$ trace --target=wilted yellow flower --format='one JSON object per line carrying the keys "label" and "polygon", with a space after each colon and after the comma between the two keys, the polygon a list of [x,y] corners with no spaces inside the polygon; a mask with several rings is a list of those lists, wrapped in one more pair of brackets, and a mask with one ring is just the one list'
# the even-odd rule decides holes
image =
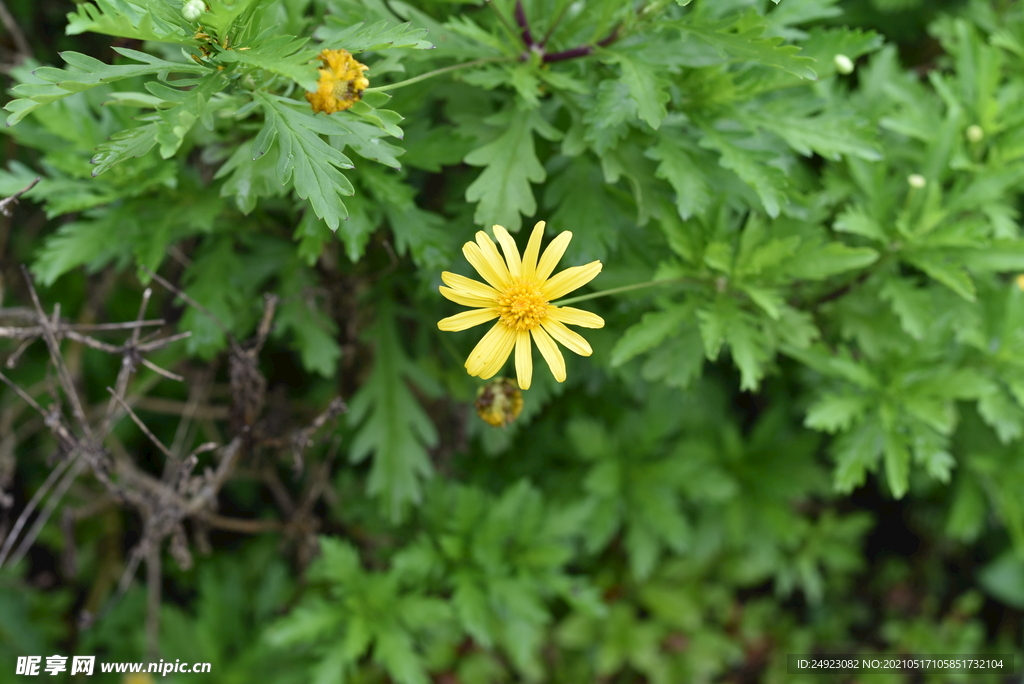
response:
{"label": "wilted yellow flower", "polygon": [[319,70],[318,88],[316,92],[307,92],[306,97],[314,112],[323,112],[329,114],[346,110],[361,99],[363,91],[369,86],[369,81],[363,74],[369,67],[355,60],[347,50],[322,50],[319,57],[324,66]]}
{"label": "wilted yellow flower", "polygon": [[488,379],[501,369],[514,348],[518,384],[523,389],[530,388],[533,370],[531,336],[558,382],[564,382],[566,375],[565,362],[555,340],[581,356],[589,356],[593,350],[583,337],[567,328],[565,324],[594,328],[603,328],[604,319],[592,313],[569,307],[558,307],[549,303],[586,284],[600,273],[602,266],[600,261],[566,269],[549,278],[573,236],[569,231],[562,232],[549,244],[543,255],[539,256],[545,222],[537,222],[521,259],[515,241],[502,226],[492,227],[505,256],[503,261],[494,242],[482,231],[476,233],[476,242],[467,242],[462,249],[466,258],[488,284],[448,272],[443,272],[441,278],[448,287],[440,287],[441,294],[453,302],[476,308],[441,320],[437,325],[443,331],[461,331],[497,318],[498,322],[487,332],[472,351],[465,365],[470,375]]}
{"label": "wilted yellow flower", "polygon": [[516,420],[522,411],[524,404],[521,391],[510,378],[496,378],[483,386],[478,390],[475,405],[478,416],[490,425],[497,427],[507,426]]}

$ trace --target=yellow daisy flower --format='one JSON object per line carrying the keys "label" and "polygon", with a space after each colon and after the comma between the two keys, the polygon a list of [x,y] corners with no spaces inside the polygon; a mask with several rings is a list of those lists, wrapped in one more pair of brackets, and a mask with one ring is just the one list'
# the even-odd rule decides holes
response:
{"label": "yellow daisy flower", "polygon": [[503,366],[514,348],[518,385],[524,390],[530,388],[533,370],[531,336],[558,382],[566,379],[565,362],[555,340],[581,356],[590,356],[593,350],[584,338],[564,324],[593,328],[603,328],[604,320],[595,314],[570,307],[558,307],[549,303],[589,282],[601,272],[601,261],[566,269],[550,277],[572,237],[571,231],[564,231],[552,240],[542,256],[539,249],[546,222],[536,223],[522,258],[513,238],[501,225],[492,228],[505,256],[503,261],[494,242],[482,231],[476,233],[476,242],[466,242],[462,253],[488,284],[448,272],[442,272],[442,280],[448,287],[439,287],[442,295],[453,302],[476,308],[441,320],[437,326],[444,331],[461,331],[497,318],[498,322],[485,334],[470,354],[465,366],[470,375],[487,379],[493,377]]}
{"label": "yellow daisy flower", "polygon": [[355,60],[347,50],[325,50],[321,51],[319,57],[324,67],[319,69],[318,90],[305,95],[315,113],[322,112],[329,114],[346,110],[361,99],[363,91],[369,86],[369,81],[363,74],[369,67]]}

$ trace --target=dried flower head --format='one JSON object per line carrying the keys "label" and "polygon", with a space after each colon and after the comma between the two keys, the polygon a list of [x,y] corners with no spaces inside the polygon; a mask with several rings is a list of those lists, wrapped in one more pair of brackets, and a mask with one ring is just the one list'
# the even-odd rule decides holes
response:
{"label": "dried flower head", "polygon": [[521,412],[524,404],[521,391],[513,380],[501,377],[493,379],[478,390],[475,406],[478,416],[487,423],[496,427],[501,427],[509,425],[517,419]]}
{"label": "dried flower head", "polygon": [[319,70],[318,88],[316,92],[307,92],[306,97],[314,112],[334,113],[348,109],[361,99],[363,91],[370,85],[363,73],[368,70],[367,66],[355,60],[349,52],[343,50],[323,50],[318,57],[324,65]]}

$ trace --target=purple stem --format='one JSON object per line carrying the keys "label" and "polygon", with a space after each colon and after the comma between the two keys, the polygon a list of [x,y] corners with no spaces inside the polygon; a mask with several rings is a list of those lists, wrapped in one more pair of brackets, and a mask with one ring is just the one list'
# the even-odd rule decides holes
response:
{"label": "purple stem", "polygon": [[[545,54],[542,59],[543,63],[548,63],[568,60],[589,55],[594,51],[594,46],[586,45],[555,53]],[[617,25],[608,36],[598,42],[597,46],[602,47],[606,47],[617,40],[621,25]]]}
{"label": "purple stem", "polygon": [[523,5],[522,0],[517,0],[514,13],[516,22],[520,28],[523,42],[528,49],[532,49],[536,46],[529,25]]}

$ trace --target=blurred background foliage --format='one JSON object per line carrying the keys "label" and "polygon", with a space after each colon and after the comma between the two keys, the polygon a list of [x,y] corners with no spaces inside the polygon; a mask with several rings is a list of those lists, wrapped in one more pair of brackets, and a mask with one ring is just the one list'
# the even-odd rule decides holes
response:
{"label": "blurred background foliage", "polygon": [[[240,340],[254,336],[267,291],[282,298],[259,365],[268,382],[266,421],[307,423],[338,393],[350,410],[298,463],[252,448],[219,496],[219,513],[278,531],[189,530],[196,563],[185,570],[164,553],[159,657],[212,663],[212,675],[169,675],[164,682],[626,683],[855,681],[851,676],[787,675],[786,653],[1018,654],[1024,633],[1024,294],[1015,277],[1024,272],[1020,219],[1024,166],[1024,13],[1017,2],[893,0],[496,1],[450,0],[211,0],[197,30],[176,0],[5,1],[25,40],[0,35],[0,60],[11,96],[0,197],[43,179],[0,224],[1,306],[30,304],[20,264],[29,265],[43,300],[77,323],[131,320],[145,284],[155,287],[151,311],[193,336],[150,357],[191,380],[188,384],[138,373],[139,412],[156,436],[183,451],[229,437],[228,338],[213,320],[152,282],[142,265],[176,283]],[[458,250],[482,226],[530,227],[538,219],[575,234],[565,265],[604,261],[595,290],[665,279],[669,284],[587,302],[608,324],[588,335],[594,356],[568,359],[569,380],[559,385],[540,367],[520,418],[506,429],[487,426],[472,411],[479,385],[461,367],[477,336],[438,332],[435,321],[455,312],[437,293],[441,269],[470,274]],[[105,661],[147,659],[145,575],[121,595],[116,588],[144,525],[83,474],[24,558],[0,571],[0,666],[9,680],[17,655],[95,654]],[[6,534],[52,469],[53,437],[6,386],[0,398],[0,529]],[[370,67],[371,90],[353,110],[314,118],[301,95],[315,84],[318,47],[347,48]],[[63,352],[88,406],[104,403],[121,365],[116,357],[66,342]],[[122,418],[107,447],[159,476],[165,460],[133,423]],[[38,341],[5,373],[47,404],[51,361]],[[1020,682],[1020,675],[925,674],[913,682]],[[193,379],[211,383],[195,420],[183,419]],[[471,65],[384,92],[371,89],[465,62]],[[878,684],[910,679],[876,674]]]}

